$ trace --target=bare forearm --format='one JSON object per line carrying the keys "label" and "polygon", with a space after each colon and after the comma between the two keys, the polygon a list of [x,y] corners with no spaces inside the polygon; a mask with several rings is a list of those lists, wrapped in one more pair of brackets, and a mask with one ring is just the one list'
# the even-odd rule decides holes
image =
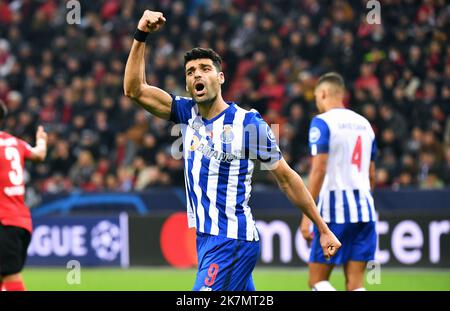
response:
{"label": "bare forearm", "polygon": [[374,191],[376,182],[376,174],[375,163],[372,161],[370,165],[369,172],[369,178],[371,190]]}
{"label": "bare forearm", "polygon": [[320,192],[326,173],[326,162],[324,161],[320,161],[320,159],[313,159],[313,166],[312,168],[308,179],[309,181],[308,185],[308,189],[313,199],[316,200],[319,196]]}
{"label": "bare forearm", "polygon": [[145,78],[145,43],[134,40],[131,49],[126,65],[125,69],[124,82],[124,92],[126,96],[133,97],[138,97],[141,90],[142,85],[146,83]]}
{"label": "bare forearm", "polygon": [[166,20],[162,13],[148,10],[145,10],[143,15],[139,21],[125,69],[123,86],[125,95],[133,100],[137,104],[155,116],[168,120],[170,118],[172,109],[172,97],[165,91],[155,86],[151,86],[147,84],[145,72],[145,43],[148,33],[158,31],[162,26]]}
{"label": "bare forearm", "polygon": [[35,161],[39,161],[41,162],[45,160],[47,154],[47,150],[46,149],[44,150],[36,146],[36,147],[33,148],[33,154],[32,159]]}

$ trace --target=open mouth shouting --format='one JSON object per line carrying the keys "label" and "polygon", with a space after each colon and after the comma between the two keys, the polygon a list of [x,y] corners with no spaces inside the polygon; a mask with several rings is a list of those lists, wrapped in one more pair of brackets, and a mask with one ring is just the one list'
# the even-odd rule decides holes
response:
{"label": "open mouth shouting", "polygon": [[201,97],[205,95],[206,93],[206,88],[204,83],[200,81],[194,83],[194,93],[197,97]]}

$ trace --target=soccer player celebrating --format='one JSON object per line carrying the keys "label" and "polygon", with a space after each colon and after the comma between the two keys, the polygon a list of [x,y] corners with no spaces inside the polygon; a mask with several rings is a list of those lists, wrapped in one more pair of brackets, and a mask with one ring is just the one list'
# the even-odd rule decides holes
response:
{"label": "soccer player celebrating", "polygon": [[182,125],[183,149],[188,218],[189,226],[197,228],[197,241],[198,271],[193,290],[255,290],[251,274],[257,261],[259,250],[259,237],[248,202],[250,197],[252,172],[254,167],[254,158],[262,161],[270,168],[281,188],[295,205],[301,208],[316,225],[320,234],[320,243],[326,257],[333,256],[340,247],[340,243],[321,218],[313,200],[299,176],[284,161],[272,133],[257,111],[247,111],[230,102],[225,102],[221,93],[221,86],[225,80],[221,67],[221,57],[210,49],[195,48],[185,54],[185,71],[186,89],[193,98],[187,98],[171,95],[160,89],[146,84],[144,59],[145,49],[145,40],[149,32],[158,31],[166,21],[162,13],[146,10],[139,22],[125,69],[124,86],[125,94],[146,110],[156,116]]}
{"label": "soccer player celebrating", "polygon": [[[24,291],[25,287],[20,273],[25,263],[27,255],[27,249],[30,242],[32,229],[32,223],[30,213],[24,202],[25,185],[24,184],[24,164],[25,160],[41,161],[45,159],[47,151],[47,135],[42,126],[39,126],[36,135],[36,147],[32,148],[29,144],[5,132],[0,131],[0,289],[7,291]],[[0,101],[0,125],[6,117],[7,109],[3,102]]]}
{"label": "soccer player celebrating", "polygon": [[301,231],[304,238],[308,241],[312,241],[309,268],[309,285],[314,290],[335,290],[328,280],[334,266],[343,264],[346,281],[346,290],[364,290],[364,273],[367,262],[374,259],[377,238],[375,228],[376,217],[373,198],[371,194],[374,184],[376,147],[375,136],[370,124],[364,117],[344,107],[343,102],[345,91],[344,81],[338,73],[327,73],[319,78],[314,92],[317,107],[320,113],[311,122],[309,134],[309,140],[312,157],[312,167],[309,178],[309,190],[313,198],[318,198],[318,207],[321,215],[330,228],[344,245],[337,255],[328,261],[325,257],[320,246],[316,226],[311,233],[311,222],[308,217],[304,216],[301,223]]}

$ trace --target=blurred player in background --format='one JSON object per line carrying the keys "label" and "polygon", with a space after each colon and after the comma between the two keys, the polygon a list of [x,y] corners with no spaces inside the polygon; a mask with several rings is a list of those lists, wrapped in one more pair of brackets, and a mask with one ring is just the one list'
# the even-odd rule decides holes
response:
{"label": "blurred player in background", "polygon": [[[166,21],[161,13],[146,10],[140,19],[125,69],[124,88],[125,94],[151,113],[159,117],[182,125],[183,145],[183,154],[185,161],[185,179],[189,227],[197,227],[197,241],[198,271],[193,290],[255,290],[251,275],[259,254],[259,235],[248,203],[251,189],[251,180],[254,164],[253,159],[257,158],[269,165],[282,190],[284,190],[291,201],[313,220],[320,233],[320,243],[326,257],[333,256],[340,246],[339,242],[320,217],[313,200],[298,174],[290,168],[282,157],[271,130],[257,111],[247,111],[232,103],[224,102],[221,93],[221,86],[224,82],[220,56],[210,49],[195,48],[185,54],[185,69],[186,89],[193,98],[173,96],[158,88],[147,84],[145,78],[145,40],[148,33],[159,29]],[[247,127],[253,127],[257,132],[244,134]]]}
{"label": "blurred player in background", "polygon": [[318,199],[318,207],[321,215],[330,228],[342,243],[343,247],[339,251],[331,260],[327,261],[324,257],[319,243],[316,227],[311,233],[311,221],[304,215],[301,224],[301,229],[304,239],[312,241],[309,268],[309,285],[314,290],[335,290],[328,281],[334,265],[343,265],[346,281],[346,290],[364,290],[364,275],[367,262],[374,259],[377,237],[375,229],[376,216],[374,206],[374,202],[371,192],[374,186],[376,146],[374,133],[368,121],[360,115],[344,107],[343,102],[345,91],[344,80],[338,73],[327,73],[319,78],[315,90],[315,96],[316,104],[320,114],[313,118],[310,126],[309,137],[312,159],[312,167],[309,178],[309,190],[313,197]]}
{"label": "blurred player in background", "polygon": [[[32,229],[32,222],[29,210],[25,204],[24,199],[25,190],[24,177],[25,160],[42,161],[45,159],[47,151],[47,135],[42,126],[39,126],[36,135],[36,147],[32,148],[28,143],[5,132],[0,131],[0,289],[7,291],[24,291],[25,287],[21,276],[21,272],[25,263],[27,255],[27,249],[30,242]],[[0,127],[7,114],[7,109],[4,103],[0,100]]]}

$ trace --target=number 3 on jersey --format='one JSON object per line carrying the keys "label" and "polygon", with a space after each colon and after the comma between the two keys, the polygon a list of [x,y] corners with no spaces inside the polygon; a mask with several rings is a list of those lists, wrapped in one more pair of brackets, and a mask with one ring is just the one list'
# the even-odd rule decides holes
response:
{"label": "number 3 on jersey", "polygon": [[362,141],[361,136],[358,136],[356,142],[355,146],[353,150],[352,156],[351,163],[357,166],[359,172],[360,170],[361,172],[361,164],[362,146]]}
{"label": "number 3 on jersey", "polygon": [[9,160],[11,165],[11,170],[8,175],[11,183],[15,186],[19,186],[22,185],[23,181],[23,170],[20,157],[19,151],[14,147],[6,147],[5,150],[5,156],[6,160]]}

